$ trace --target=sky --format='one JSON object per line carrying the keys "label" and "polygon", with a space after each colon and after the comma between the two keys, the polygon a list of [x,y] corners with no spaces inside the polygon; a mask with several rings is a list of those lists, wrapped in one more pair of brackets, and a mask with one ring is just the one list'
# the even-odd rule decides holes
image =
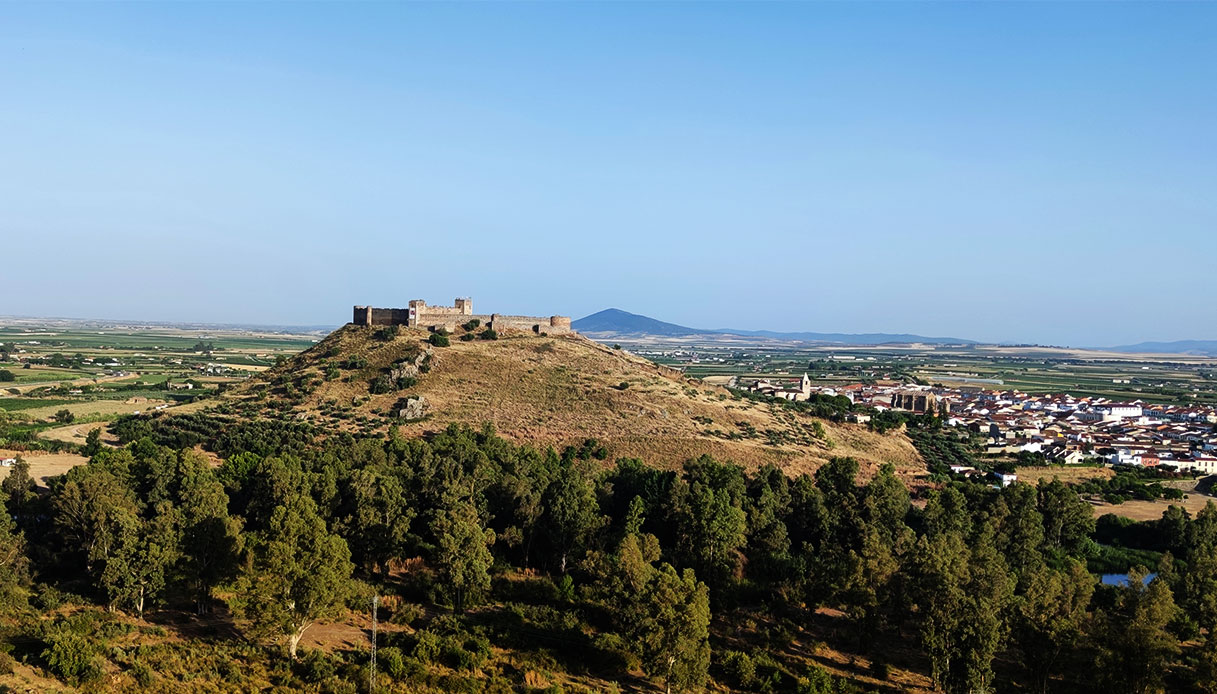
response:
{"label": "sky", "polygon": [[0,315],[332,326],[349,320],[351,305],[401,306],[414,297],[438,304],[471,295],[479,312],[582,316],[611,306],[690,326],[830,332],[905,332],[986,340],[1086,346],[1178,339],[1217,339],[1217,47],[1217,3],[884,2],[352,3],[0,3]]}

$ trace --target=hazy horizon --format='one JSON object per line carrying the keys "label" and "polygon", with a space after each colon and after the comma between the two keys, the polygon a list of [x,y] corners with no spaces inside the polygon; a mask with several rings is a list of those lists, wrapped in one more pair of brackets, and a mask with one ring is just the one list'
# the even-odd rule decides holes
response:
{"label": "hazy horizon", "polygon": [[1217,337],[1217,308],[1208,300],[1217,248],[1217,98],[1210,38],[1217,29],[1217,4],[862,4],[259,4],[0,4],[0,72],[8,98],[1,112],[0,227],[6,257],[0,314],[193,323],[322,326],[349,321],[351,304],[398,306],[415,297],[438,303],[472,295],[478,310],[583,316],[612,307],[691,327],[947,336],[987,341],[1099,346]]}

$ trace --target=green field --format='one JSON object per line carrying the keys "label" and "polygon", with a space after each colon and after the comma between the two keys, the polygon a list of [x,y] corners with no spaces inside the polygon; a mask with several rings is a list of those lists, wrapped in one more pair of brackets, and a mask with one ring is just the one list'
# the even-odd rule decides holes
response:
{"label": "green field", "polygon": [[[207,399],[223,385],[239,383],[257,372],[240,366],[270,367],[277,360],[313,346],[320,335],[256,331],[234,328],[188,328],[160,327],[138,328],[93,322],[45,321],[14,319],[0,327],[0,369],[11,372],[16,380],[0,384],[0,394],[17,395],[6,388],[20,388],[23,397],[0,397],[0,410],[35,419],[50,419],[59,408],[67,408],[80,419],[97,420],[140,409],[141,404],[125,402],[135,397],[153,402],[179,402]],[[165,381],[195,381],[195,389],[165,390]],[[226,373],[214,375],[215,365],[234,367]],[[19,425],[29,428],[33,423]]]}
{"label": "green field", "polygon": [[22,385],[35,383],[54,382],[77,379],[89,376],[87,372],[68,369],[41,368],[33,369],[24,369],[15,364],[6,365],[0,362],[0,368],[10,371],[14,376],[16,380],[12,382],[4,382],[10,385]]}
{"label": "green field", "polygon": [[[763,348],[745,349],[704,344],[680,347],[681,355],[648,352],[648,345],[626,345],[631,349],[660,363],[683,368],[691,377],[736,376],[742,379],[767,378],[771,379],[794,378],[806,373],[818,384],[831,385],[888,380],[1003,390],[1014,389],[1033,394],[1067,393],[1079,397],[1093,396],[1160,403],[1217,405],[1217,359],[1181,358],[1164,355],[1161,359],[1111,358],[1106,355],[1086,359],[1086,352],[1070,351],[1071,356],[1033,356],[1035,349],[1021,353],[1016,348],[843,348],[767,345]],[[698,362],[689,361],[688,353],[696,354]]]}
{"label": "green field", "polygon": [[4,410],[10,412],[16,412],[48,407],[54,407],[72,404],[74,400],[52,399],[20,398],[0,398],[0,410]]}

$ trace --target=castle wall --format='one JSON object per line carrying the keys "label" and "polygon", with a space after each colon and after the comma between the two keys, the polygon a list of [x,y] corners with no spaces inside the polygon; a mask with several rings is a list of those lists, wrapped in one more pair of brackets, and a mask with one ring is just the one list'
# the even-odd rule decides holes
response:
{"label": "castle wall", "polygon": [[405,325],[408,323],[409,313],[409,309],[387,308],[371,308],[371,325],[380,326]]}
{"label": "castle wall", "polygon": [[433,313],[428,309],[426,313],[418,315],[416,322],[417,327],[430,328],[445,327],[451,331],[473,319],[479,319],[482,325],[488,325],[491,320],[491,315]]}
{"label": "castle wall", "polygon": [[445,316],[449,317],[472,316],[471,307],[467,313],[463,308],[453,307],[447,307],[427,306],[421,310],[420,315],[433,316]]}
{"label": "castle wall", "polygon": [[491,326],[495,331],[510,330],[518,330],[536,333],[559,334],[565,334],[571,332],[569,318],[560,317],[511,316],[494,314],[491,321]]}
{"label": "castle wall", "polygon": [[[410,308],[377,308],[365,306],[354,306],[352,323],[356,325],[374,326],[410,325],[431,329],[444,328],[451,331],[473,319],[479,319],[482,325],[490,327],[496,331],[511,330],[558,335],[572,333],[571,318],[564,316],[554,316],[546,317],[472,313],[472,301],[468,299],[457,299],[454,307],[434,307],[426,305],[422,300],[409,301]],[[414,320],[409,319],[411,310],[415,312]]]}

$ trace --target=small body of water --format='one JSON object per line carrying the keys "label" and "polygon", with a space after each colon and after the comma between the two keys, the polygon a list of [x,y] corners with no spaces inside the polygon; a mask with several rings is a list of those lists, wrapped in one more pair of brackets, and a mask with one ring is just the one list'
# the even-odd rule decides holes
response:
{"label": "small body of water", "polygon": [[[1113,586],[1128,586],[1129,578],[1128,573],[1114,574],[1103,574],[1100,576],[1102,585]],[[1147,586],[1157,575],[1157,573],[1148,573],[1144,578],[1144,582]]]}

